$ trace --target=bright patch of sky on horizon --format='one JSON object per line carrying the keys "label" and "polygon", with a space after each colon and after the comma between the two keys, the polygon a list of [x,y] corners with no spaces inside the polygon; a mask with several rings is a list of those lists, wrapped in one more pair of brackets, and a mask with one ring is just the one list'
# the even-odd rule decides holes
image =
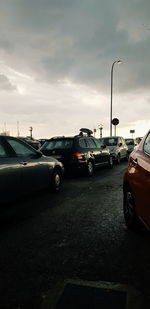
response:
{"label": "bright patch of sky on horizon", "polygon": [[104,2],[99,0],[46,0],[42,1],[38,0],[10,0],[6,1],[2,0],[0,6],[0,122],[0,132],[7,130],[16,137],[18,128],[21,136],[29,136],[29,127],[33,126],[33,137],[38,138],[44,138],[59,135],[73,135],[78,133],[81,126],[97,130],[96,134],[99,138],[99,125],[103,124],[103,136],[109,135],[110,119],[110,78],[111,68],[114,61],[121,59],[123,63],[114,65],[113,102],[113,118],[118,118],[120,122],[117,128],[117,134],[126,137],[131,137],[130,130],[135,130],[135,136],[143,136],[150,128],[150,66],[149,61],[150,39],[150,27],[149,20],[150,2],[146,0],[108,0]]}

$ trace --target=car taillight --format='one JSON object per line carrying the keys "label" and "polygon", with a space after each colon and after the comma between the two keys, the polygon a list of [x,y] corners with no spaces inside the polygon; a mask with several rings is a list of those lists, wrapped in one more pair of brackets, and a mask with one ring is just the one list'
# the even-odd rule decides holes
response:
{"label": "car taillight", "polygon": [[72,156],[77,159],[82,159],[83,158],[83,154],[82,154],[78,152],[74,153],[73,152]]}

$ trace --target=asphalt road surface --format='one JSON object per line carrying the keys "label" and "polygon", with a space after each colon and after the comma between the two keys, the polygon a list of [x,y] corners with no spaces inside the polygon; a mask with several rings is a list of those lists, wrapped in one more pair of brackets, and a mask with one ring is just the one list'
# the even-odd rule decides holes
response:
{"label": "asphalt road surface", "polygon": [[62,190],[59,194],[51,194],[47,192],[38,193],[33,196],[27,197],[18,201],[14,204],[1,208],[0,223],[0,308],[4,309],[21,308],[19,309],[41,308],[41,303],[44,296],[55,284],[68,278],[95,281],[102,281],[115,282],[129,284],[140,291],[144,297],[145,301],[142,309],[146,308],[146,303],[150,302],[149,296],[150,286],[150,237],[148,232],[143,229],[138,233],[130,231],[126,228],[124,221],[122,207],[122,185],[123,173],[128,163],[124,162],[110,170],[105,168],[96,171],[92,178],[83,177],[65,178]]}

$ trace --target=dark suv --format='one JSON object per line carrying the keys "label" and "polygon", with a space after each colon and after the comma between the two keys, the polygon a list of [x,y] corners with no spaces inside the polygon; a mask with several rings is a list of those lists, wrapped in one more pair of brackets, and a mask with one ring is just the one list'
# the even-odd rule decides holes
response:
{"label": "dark suv", "polygon": [[48,156],[52,156],[62,162],[64,166],[66,171],[83,171],[87,176],[92,176],[93,172],[96,167],[101,166],[107,165],[112,168],[113,162],[109,149],[104,149],[99,140],[89,134],[88,134],[91,130],[86,129],[87,135],[83,134],[84,130],[80,132],[80,134],[73,137],[54,137],[45,142],[45,143],[40,150],[44,155]]}

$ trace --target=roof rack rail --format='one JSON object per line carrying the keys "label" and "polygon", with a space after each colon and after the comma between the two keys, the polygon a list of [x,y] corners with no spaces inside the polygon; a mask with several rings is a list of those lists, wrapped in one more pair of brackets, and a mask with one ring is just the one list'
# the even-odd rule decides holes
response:
{"label": "roof rack rail", "polygon": [[55,137],[51,137],[50,139],[54,139],[63,138],[66,136],[53,136]]}

